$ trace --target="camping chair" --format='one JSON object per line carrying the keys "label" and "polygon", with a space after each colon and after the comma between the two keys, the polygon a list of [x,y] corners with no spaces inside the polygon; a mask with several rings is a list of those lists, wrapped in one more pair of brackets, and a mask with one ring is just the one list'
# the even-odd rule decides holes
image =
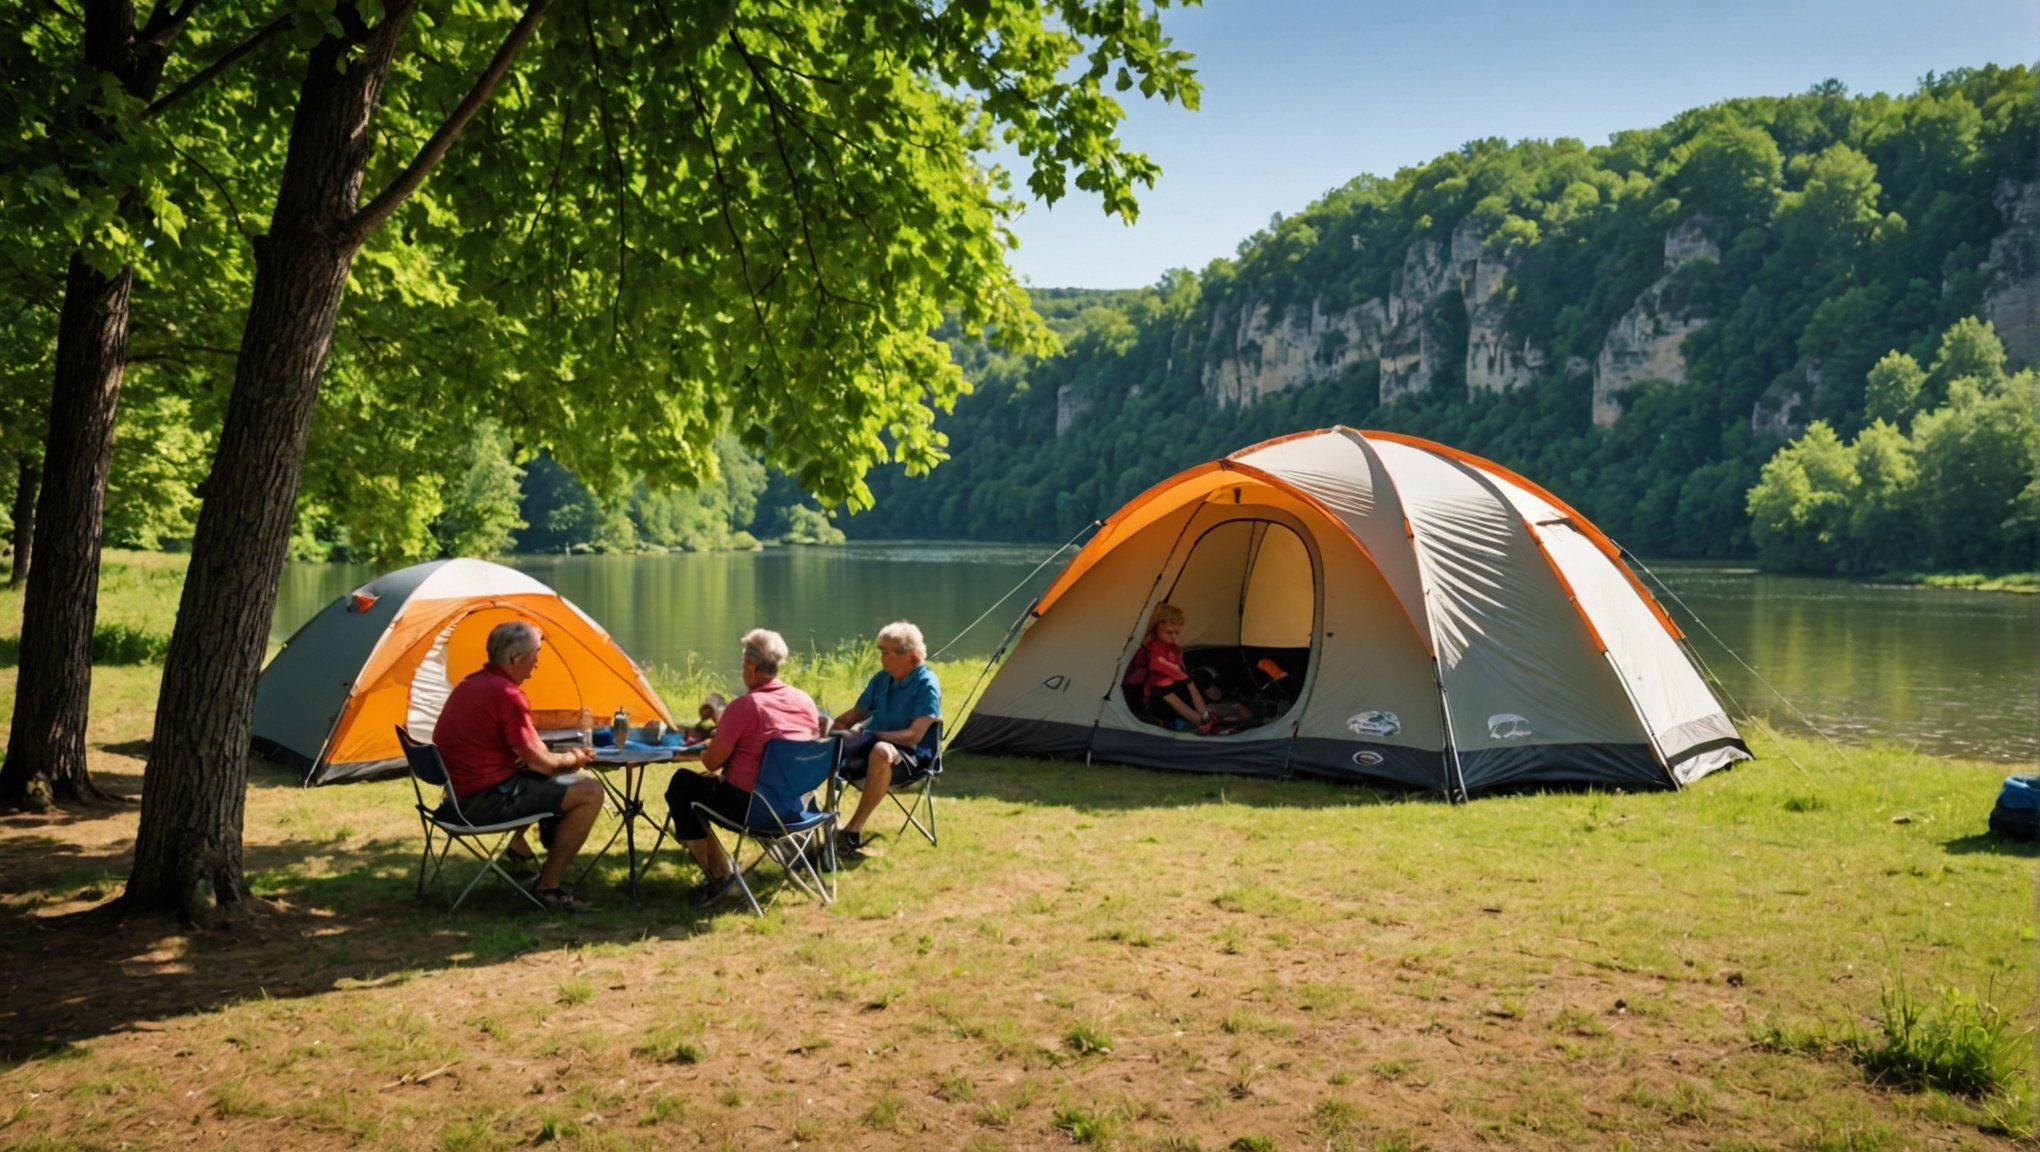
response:
{"label": "camping chair", "polygon": [[[510,836],[519,829],[545,820],[548,814],[538,814],[490,825],[473,825],[461,814],[457,797],[449,783],[443,762],[434,745],[415,741],[401,725],[395,730],[408,762],[425,843],[420,862],[417,898],[422,899],[429,884],[438,880],[453,845],[458,843],[482,864],[468,884],[453,901],[449,912],[456,910],[483,877],[493,873],[538,908],[545,908],[538,898],[501,867],[499,857]],[[436,807],[426,805],[424,789],[428,784],[442,789],[443,803]],[[441,809],[452,811],[451,819]]]}
{"label": "camping chair", "polygon": [[[749,878],[768,862],[776,864],[798,888],[827,905],[835,899],[834,829],[838,818],[834,810],[809,807],[807,796],[826,785],[833,791],[841,758],[842,737],[833,735],[820,740],[773,739],[766,745],[744,822],[734,821],[698,802],[691,805],[713,834],[718,827],[736,834],[736,844],[728,851],[736,882],[755,914],[764,915]],[[757,854],[747,866],[743,859],[747,841],[757,847]],[[815,858],[819,853],[824,866],[818,871]]]}
{"label": "camping chair", "polygon": [[[937,844],[934,789],[936,778],[942,773],[941,750],[941,722],[938,718],[928,728],[916,750],[919,766],[913,771],[896,775],[888,784],[887,795],[904,814],[905,820],[896,835],[903,835],[909,826],[915,828],[933,845]],[[849,779],[844,781],[862,790],[862,778]],[[901,797],[912,794],[911,804]],[[925,825],[921,818],[924,807],[926,820]]]}

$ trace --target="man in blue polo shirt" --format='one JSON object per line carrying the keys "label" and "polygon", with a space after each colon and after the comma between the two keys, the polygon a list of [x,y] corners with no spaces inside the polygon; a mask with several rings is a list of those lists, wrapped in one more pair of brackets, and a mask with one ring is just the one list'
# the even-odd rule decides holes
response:
{"label": "man in blue polo shirt", "polygon": [[838,835],[838,854],[858,854],[865,844],[863,826],[884,797],[892,778],[914,771],[928,752],[920,746],[930,727],[940,719],[941,689],[934,673],[925,666],[926,648],[922,633],[914,624],[902,621],[884,626],[877,639],[882,670],[871,678],[853,708],[833,718],[832,731],[854,731],[844,743],[844,776],[854,780],[862,778],[858,807]]}

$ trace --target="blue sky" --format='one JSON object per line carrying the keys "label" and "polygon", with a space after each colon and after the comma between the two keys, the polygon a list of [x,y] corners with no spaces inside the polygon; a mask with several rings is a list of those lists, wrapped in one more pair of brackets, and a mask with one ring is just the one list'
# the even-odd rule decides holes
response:
{"label": "blue sky", "polygon": [[1052,208],[1032,202],[1015,230],[1023,246],[1011,256],[1014,270],[1033,286],[1116,288],[1149,285],[1171,267],[1203,268],[1280,213],[1292,213],[1360,173],[1390,174],[1479,138],[1576,137],[1597,145],[1617,130],[1656,126],[1680,111],[1736,96],[1794,94],[1832,76],[1856,92],[1910,92],[1924,73],[1965,66],[2040,62],[2040,4],[2032,0],[1575,0],[1541,4],[1464,0],[1208,0],[1205,8],[1169,9],[1163,23],[1179,47],[1193,52],[1204,90],[1199,113],[1134,97],[1123,136],[1164,168],[1134,227],[1104,216],[1095,197],[1076,191]]}

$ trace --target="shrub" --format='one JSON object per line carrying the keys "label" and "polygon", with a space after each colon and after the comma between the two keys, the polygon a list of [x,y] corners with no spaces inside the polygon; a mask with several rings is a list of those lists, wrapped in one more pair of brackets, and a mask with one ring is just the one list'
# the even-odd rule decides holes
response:
{"label": "shrub", "polygon": [[1856,1036],[1847,1044],[1855,1057],[1876,1080],[1915,1089],[1932,1087],[1972,1097],[1985,1097],[2008,1091],[2018,1082],[2025,1031],[2014,1031],[2013,1020],[1987,997],[1981,998],[1948,989],[1938,1010],[1931,1010],[1914,999],[1902,980],[1882,995],[1881,1037]]}

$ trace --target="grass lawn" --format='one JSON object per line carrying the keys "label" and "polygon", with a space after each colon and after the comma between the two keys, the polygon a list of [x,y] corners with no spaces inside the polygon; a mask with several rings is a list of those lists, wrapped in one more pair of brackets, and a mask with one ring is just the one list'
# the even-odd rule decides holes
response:
{"label": "grass lawn", "polygon": [[[1342,786],[955,755],[941,787],[942,846],[892,836],[841,875],[841,900],[825,910],[789,892],[760,920],[728,902],[708,915],[684,907],[693,872],[664,855],[632,909],[614,856],[590,882],[602,912],[574,919],[527,912],[513,893],[483,887],[456,916],[411,896],[419,839],[405,780],[309,790],[259,764],[250,785],[245,860],[274,911],[226,932],[190,933],[91,913],[117,892],[132,848],[135,812],[0,817],[0,1148],[786,1148],[1456,1149],[1461,1148],[2012,1148],[2033,1136],[2034,852],[1984,831],[2002,766],[1927,759],[1889,748],[1845,749],[1753,732],[1760,759],[1677,794],[1574,793],[1491,798],[1458,807]],[[139,663],[98,669],[90,741],[100,782],[136,795],[159,668]],[[856,672],[848,658],[818,670],[833,701]],[[978,669],[947,666],[944,685],[959,699]],[[684,712],[697,684],[668,676],[669,702]],[[11,711],[15,669],[3,667],[0,706]]]}

